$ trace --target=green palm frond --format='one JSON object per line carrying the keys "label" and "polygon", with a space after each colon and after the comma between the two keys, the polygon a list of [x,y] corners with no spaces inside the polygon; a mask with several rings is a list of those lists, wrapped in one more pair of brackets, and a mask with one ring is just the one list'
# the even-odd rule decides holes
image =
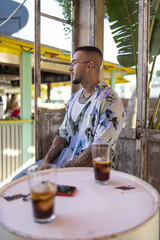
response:
{"label": "green palm frond", "polygon": [[157,123],[155,120],[156,118],[156,117],[160,103],[160,93],[159,96],[157,100],[156,104],[153,110],[153,112],[150,119],[149,123],[149,127],[147,128],[152,129],[154,129],[155,123],[156,122],[156,128],[157,127],[160,127],[158,126],[157,125],[158,125],[159,117],[158,117],[157,121],[158,119]]}
{"label": "green palm frond", "polygon": [[160,40],[159,42],[160,36],[160,1],[158,0],[151,0],[150,3],[150,56],[155,56],[160,54]]}
{"label": "green palm frond", "polygon": [[[139,1],[135,0],[105,0],[107,11],[108,19],[111,25],[111,28],[114,40],[118,49],[118,55],[117,59],[120,64],[126,67],[137,66],[138,44],[138,9]],[[150,0],[150,13],[151,11],[150,24],[151,28],[150,35],[150,62],[153,60],[152,57],[157,55],[160,48],[160,30],[159,32],[160,26],[160,0]]]}
{"label": "green palm frond", "polygon": [[158,130],[160,126],[160,114],[157,119],[153,128],[154,130]]}
{"label": "green palm frond", "polygon": [[113,35],[114,40],[118,49],[118,62],[122,65],[126,67],[135,66],[137,66],[137,62],[138,42],[138,1],[136,0],[106,0],[105,3],[107,7],[107,11],[108,19],[111,25],[110,27]]}
{"label": "green palm frond", "polygon": [[[107,11],[108,19],[111,25],[110,28],[111,28],[114,40],[118,49],[118,55],[117,59],[120,64],[127,67],[135,66],[137,74],[138,41],[138,7],[139,1],[135,0],[105,0],[105,3]],[[160,54],[160,0],[150,0],[150,26],[149,49],[149,56],[150,64],[152,61],[152,66],[148,81],[147,107],[147,112],[149,112],[150,87],[151,85],[154,67],[155,66],[156,56]],[[160,116],[156,118],[157,113],[160,99],[160,96],[157,100],[157,103],[153,111],[152,117],[149,122],[149,129],[158,129],[160,124]]]}

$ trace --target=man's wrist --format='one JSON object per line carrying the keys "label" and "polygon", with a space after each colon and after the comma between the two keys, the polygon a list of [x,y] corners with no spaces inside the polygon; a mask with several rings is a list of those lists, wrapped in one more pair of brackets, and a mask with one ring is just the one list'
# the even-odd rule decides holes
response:
{"label": "man's wrist", "polygon": [[45,157],[43,161],[44,164],[49,164],[50,163],[49,159]]}

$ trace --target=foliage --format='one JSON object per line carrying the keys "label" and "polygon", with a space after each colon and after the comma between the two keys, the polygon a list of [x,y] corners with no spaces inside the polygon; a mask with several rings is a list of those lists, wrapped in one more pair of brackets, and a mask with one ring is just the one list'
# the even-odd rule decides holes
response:
{"label": "foliage", "polygon": [[72,13],[72,8],[74,4],[75,0],[55,0],[60,3],[59,4],[62,8],[63,9],[63,13],[64,19],[68,20],[70,22],[72,19],[72,15],[71,17]]}
{"label": "foliage", "polygon": [[157,76],[160,76],[160,71],[159,69],[156,73]]}
{"label": "foliage", "polygon": [[138,41],[138,1],[134,0],[113,0],[115,1],[109,0],[105,0],[105,4],[107,8],[107,11],[108,19],[111,25],[110,26],[113,36],[115,42],[118,49],[118,58],[117,56],[118,61],[121,65],[126,67],[137,66]]}
{"label": "foliage", "polygon": [[[105,0],[105,4],[107,9],[108,19],[111,25],[110,27],[113,35],[113,37],[118,49],[118,56],[117,58],[119,63],[126,67],[136,66],[136,74],[137,76],[138,60],[138,25],[139,19],[138,21],[138,16],[139,0]],[[148,83],[147,104],[148,102],[147,112],[149,112],[149,108],[150,90],[152,79],[154,66],[155,66],[156,57],[160,54],[160,40],[159,42],[160,36],[160,0],[150,0],[150,25],[149,48],[149,59],[151,64],[152,62]],[[154,109],[153,116],[149,122],[149,128],[158,128],[158,124],[160,116],[157,119],[156,124],[155,122],[157,111],[159,104],[159,97],[157,103]]]}
{"label": "foliage", "polygon": [[160,114],[157,118],[156,120],[156,118],[157,112],[160,105],[160,93],[159,96],[157,100],[156,104],[153,110],[153,112],[150,119],[149,123],[149,127],[147,128],[152,129],[158,130],[160,125]]}
{"label": "foliage", "polygon": [[[55,1],[59,2],[59,6],[63,7],[62,8],[62,12],[64,17],[64,19],[68,21],[68,23],[72,23],[72,12],[74,4],[74,2],[77,0],[57,0]],[[72,31],[72,30],[71,26],[65,23],[63,23],[65,34],[66,37],[68,37],[70,32]]]}
{"label": "foliage", "polygon": [[[108,19],[111,25],[111,28],[114,40],[117,46],[118,50],[118,62],[122,65],[128,67],[137,66],[138,50],[138,14],[139,0],[104,0],[107,8]],[[153,60],[153,56],[157,56],[160,48],[160,30],[159,32],[160,26],[160,4],[159,0],[150,0],[150,10],[151,14],[150,21],[150,62],[154,61]]]}

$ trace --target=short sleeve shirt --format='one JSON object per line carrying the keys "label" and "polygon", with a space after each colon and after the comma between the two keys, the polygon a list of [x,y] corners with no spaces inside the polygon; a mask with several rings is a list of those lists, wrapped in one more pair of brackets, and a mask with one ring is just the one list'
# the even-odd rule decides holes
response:
{"label": "short sleeve shirt", "polygon": [[113,150],[114,150],[118,137],[121,131],[125,121],[125,114],[123,104],[121,100],[118,96],[115,91],[110,88],[105,82],[98,84],[95,88],[95,92],[84,106],[81,112],[79,112],[76,122],[72,120],[71,113],[74,104],[76,100],[84,89],[80,89],[79,91],[72,95],[66,106],[66,113],[63,122],[59,128],[58,135],[65,139],[69,146],[62,151],[59,157],[58,166],[70,161],[79,155],[83,150],[87,148],[93,143],[97,143],[101,142],[110,144]]}

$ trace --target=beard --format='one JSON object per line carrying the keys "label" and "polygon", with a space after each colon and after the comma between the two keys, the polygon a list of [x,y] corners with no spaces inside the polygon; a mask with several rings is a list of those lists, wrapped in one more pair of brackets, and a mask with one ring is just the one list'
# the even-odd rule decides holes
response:
{"label": "beard", "polygon": [[80,84],[83,78],[83,76],[79,74],[76,74],[75,78],[73,75],[72,78],[72,83],[76,85]]}
{"label": "beard", "polygon": [[81,80],[76,78],[77,79],[73,79],[72,83],[76,85],[80,84],[81,82]]}
{"label": "beard", "polygon": [[73,84],[76,85],[81,84],[84,78],[84,73],[82,70],[81,72],[77,72],[73,74],[71,79]]}

